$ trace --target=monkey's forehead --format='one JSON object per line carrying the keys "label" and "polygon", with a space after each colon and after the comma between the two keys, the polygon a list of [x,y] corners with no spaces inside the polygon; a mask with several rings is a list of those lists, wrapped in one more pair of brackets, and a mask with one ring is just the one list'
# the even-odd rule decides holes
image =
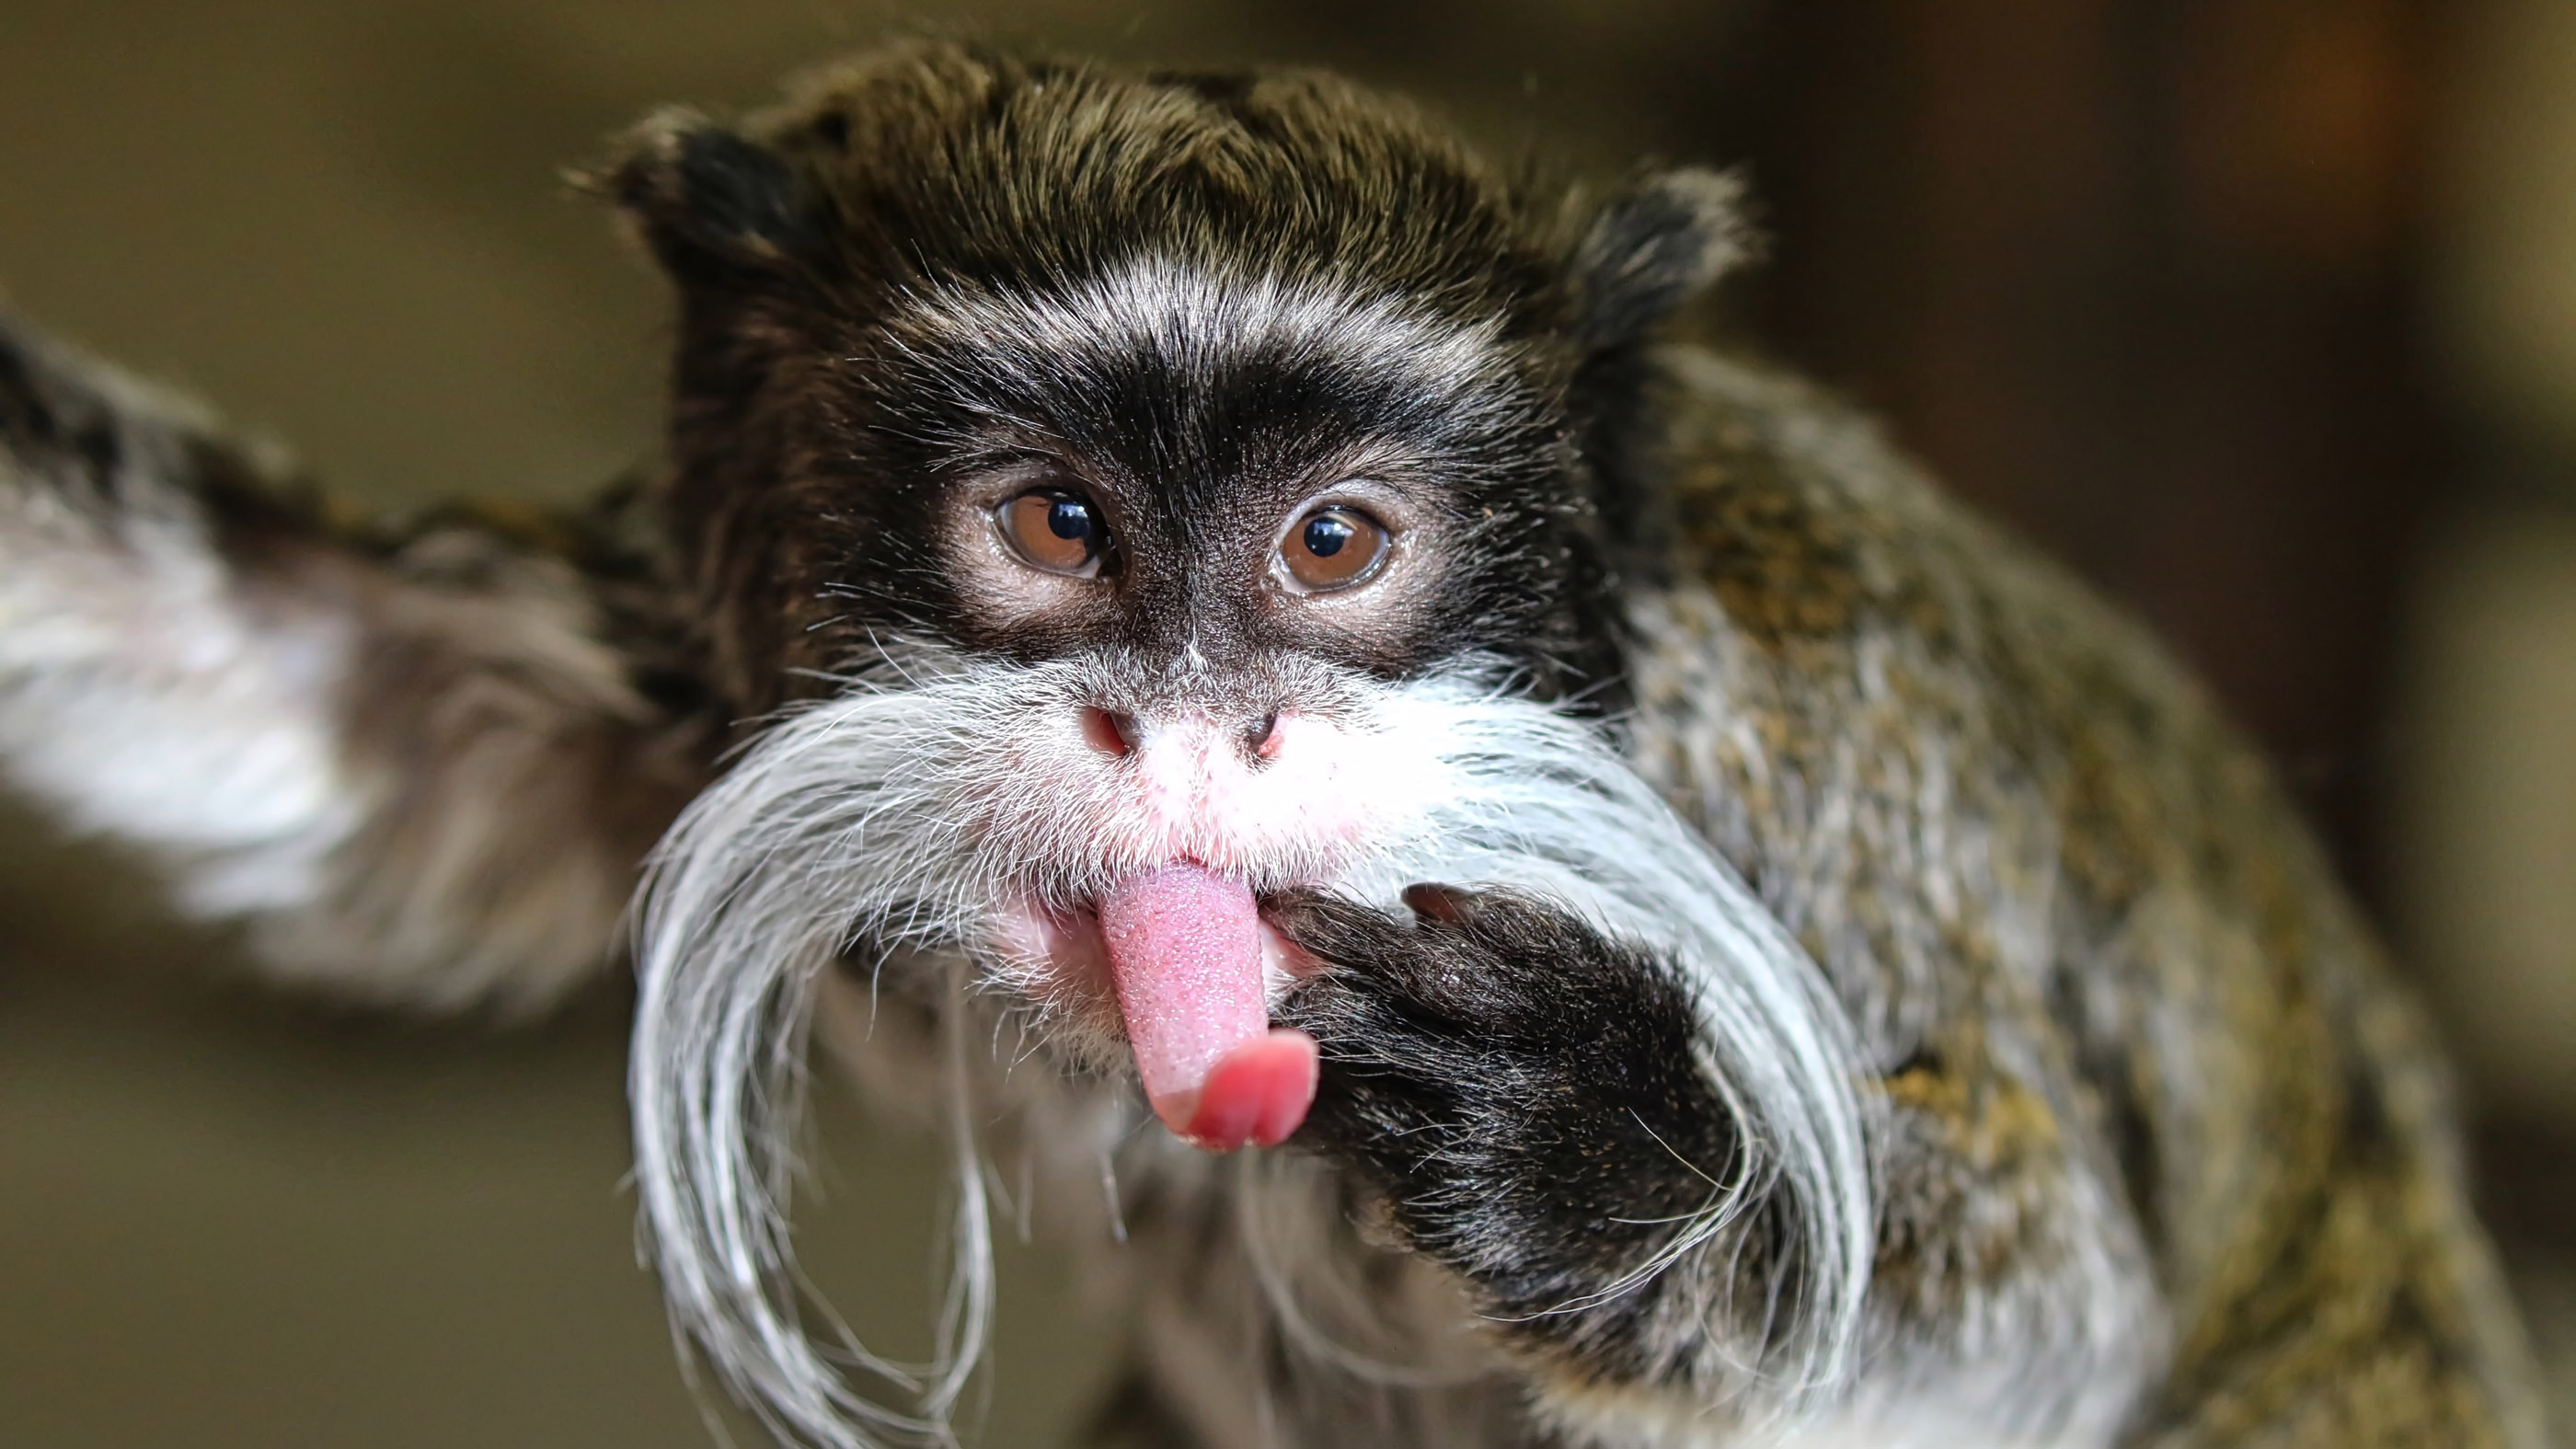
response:
{"label": "monkey's forehead", "polygon": [[794,85],[791,101],[755,119],[752,131],[793,165],[831,215],[835,243],[855,269],[898,281],[933,273],[1013,285],[1099,270],[1141,254],[1291,277],[1364,280],[1466,317],[1505,315],[1543,322],[1557,300],[1566,250],[1560,189],[1512,179],[1402,101],[1314,71],[1147,72],[949,44],[904,45],[815,71]]}
{"label": "monkey's forehead", "polygon": [[1354,284],[1219,267],[1147,252],[1095,271],[1013,289],[960,281],[932,283],[902,297],[882,323],[921,375],[946,381],[962,396],[1056,397],[1071,407],[1106,390],[1124,397],[1166,394],[1205,401],[1228,386],[1255,391],[1256,410],[1292,416],[1302,393],[1321,392],[1343,410],[1402,412],[1471,425],[1481,414],[1529,409],[1530,361],[1499,314],[1472,320],[1444,318],[1415,299]]}

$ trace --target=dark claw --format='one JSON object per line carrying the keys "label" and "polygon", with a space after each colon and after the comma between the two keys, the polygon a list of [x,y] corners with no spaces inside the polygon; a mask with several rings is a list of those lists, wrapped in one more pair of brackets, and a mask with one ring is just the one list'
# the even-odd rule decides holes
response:
{"label": "dark claw", "polygon": [[1429,883],[1418,883],[1404,889],[1402,898],[1407,907],[1423,918],[1454,926],[1466,924],[1472,905],[1472,895],[1457,888]]}

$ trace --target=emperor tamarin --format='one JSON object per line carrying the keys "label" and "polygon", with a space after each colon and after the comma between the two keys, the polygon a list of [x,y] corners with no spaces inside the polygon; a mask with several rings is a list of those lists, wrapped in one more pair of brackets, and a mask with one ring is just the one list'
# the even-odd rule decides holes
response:
{"label": "emperor tamarin", "polygon": [[[1312,72],[1151,73],[920,43],[824,69],[742,120],[661,113],[592,173],[676,286],[668,456],[587,511],[546,516],[458,506],[396,523],[355,523],[204,412],[10,323],[0,333],[0,766],[70,823],[146,847],[192,912],[236,920],[278,974],[400,1004],[538,1009],[631,949],[642,982],[631,1074],[638,1194],[674,1316],[716,1379],[798,1446],[941,1442],[989,1308],[987,1159],[1026,1157],[1059,1240],[1102,1260],[1137,1352],[1096,1442],[1177,1446],[2537,1445],[2518,1328],[2464,1198],[2442,1073],[2368,934],[2266,769],[2139,631],[1937,491],[1858,417],[1776,369],[1667,336],[1675,313],[1745,252],[1735,185],[1713,172],[1664,170],[1597,193],[1488,163],[1398,103]],[[960,1274],[942,1365],[907,1388],[829,1331],[792,1267],[785,1221],[798,1076],[817,1039],[869,1085],[939,1112],[957,1146]]]}

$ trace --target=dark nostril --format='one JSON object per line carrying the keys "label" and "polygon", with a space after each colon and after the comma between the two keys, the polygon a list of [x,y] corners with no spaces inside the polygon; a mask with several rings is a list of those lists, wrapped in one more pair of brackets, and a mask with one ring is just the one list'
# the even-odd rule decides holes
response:
{"label": "dark nostril", "polygon": [[1081,729],[1086,742],[1101,753],[1115,758],[1130,755],[1138,745],[1140,734],[1136,720],[1130,714],[1086,706],[1080,710]]}
{"label": "dark nostril", "polygon": [[1281,715],[1275,710],[1262,716],[1247,729],[1246,737],[1256,758],[1269,759],[1276,755],[1284,743],[1280,729]]}

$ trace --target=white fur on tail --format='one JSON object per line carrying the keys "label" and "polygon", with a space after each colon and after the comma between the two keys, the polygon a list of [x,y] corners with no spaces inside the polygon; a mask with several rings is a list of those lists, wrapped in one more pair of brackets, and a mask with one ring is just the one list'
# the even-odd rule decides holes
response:
{"label": "white fur on tail", "polygon": [[[254,609],[241,596],[196,506],[167,482],[186,471],[178,452],[184,434],[212,427],[194,407],[97,364],[86,364],[84,379],[110,402],[123,445],[115,476],[83,481],[21,475],[35,464],[0,451],[0,773],[81,829],[137,842],[173,868],[181,906],[203,917],[233,916],[302,906],[321,891],[325,862],[364,816],[341,761],[334,691],[345,672],[352,627],[320,613]],[[73,499],[92,493],[118,500],[116,508],[85,508]]]}

